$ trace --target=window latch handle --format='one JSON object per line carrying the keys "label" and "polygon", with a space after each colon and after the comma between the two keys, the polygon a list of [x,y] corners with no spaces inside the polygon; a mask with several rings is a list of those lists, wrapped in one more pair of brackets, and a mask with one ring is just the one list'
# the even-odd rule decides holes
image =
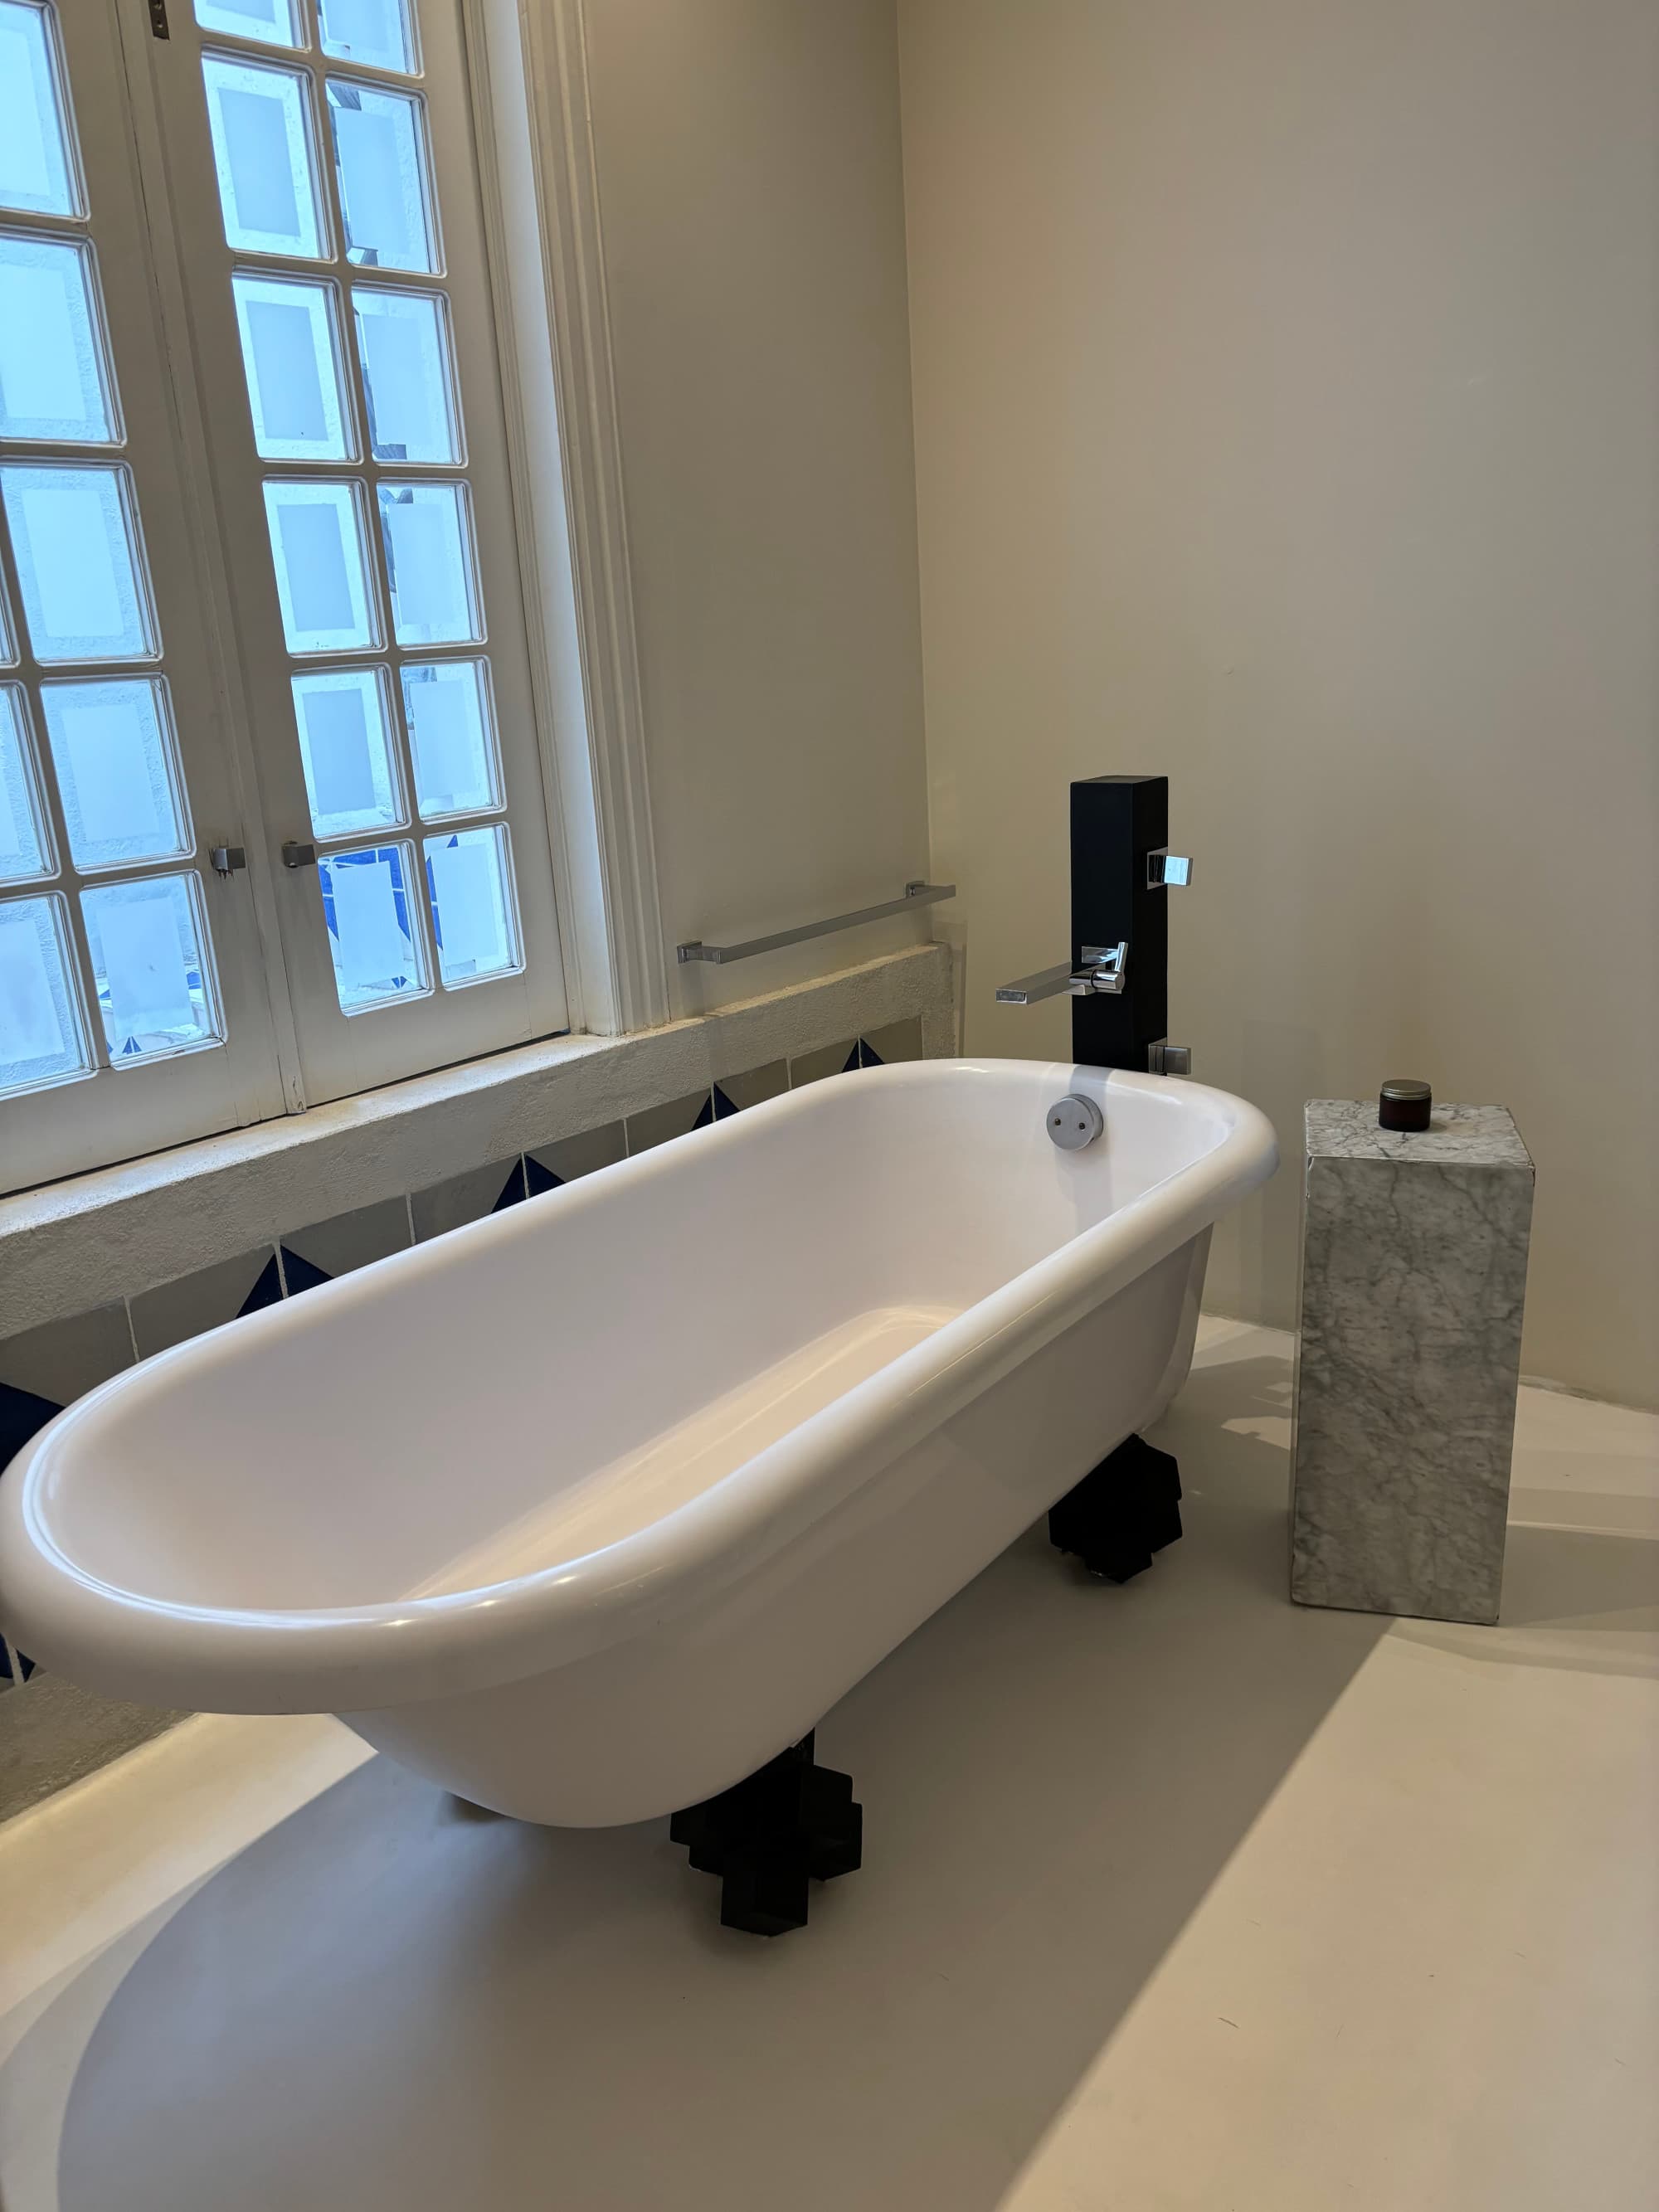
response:
{"label": "window latch handle", "polygon": [[316,865],[317,854],[314,843],[285,841],[281,847],[281,859],[285,868],[293,871]]}
{"label": "window latch handle", "polygon": [[246,848],[240,845],[221,844],[210,848],[209,858],[214,870],[221,878],[228,878],[234,872],[244,871],[246,866]]}

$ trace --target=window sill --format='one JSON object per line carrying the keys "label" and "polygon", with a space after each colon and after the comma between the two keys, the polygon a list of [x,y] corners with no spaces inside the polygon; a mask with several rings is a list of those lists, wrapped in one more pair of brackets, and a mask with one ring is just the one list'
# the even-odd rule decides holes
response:
{"label": "window sill", "polygon": [[920,1018],[930,1056],[955,1049],[951,953],[945,945],[925,945],[654,1030],[613,1037],[563,1036],[0,1200],[0,1339],[151,1288],[303,1224],[416,1191],[473,1168],[665,1105],[732,1074],[804,1054],[890,1024]]}

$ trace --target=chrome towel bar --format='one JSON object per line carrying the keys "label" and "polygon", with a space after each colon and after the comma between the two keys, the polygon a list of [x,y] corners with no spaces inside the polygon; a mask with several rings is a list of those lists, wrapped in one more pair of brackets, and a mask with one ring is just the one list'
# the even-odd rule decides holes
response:
{"label": "chrome towel bar", "polygon": [[957,888],[954,884],[933,884],[920,880],[907,884],[902,896],[850,913],[730,945],[714,945],[696,939],[677,945],[677,957],[681,965],[690,963],[727,963],[953,897]]}

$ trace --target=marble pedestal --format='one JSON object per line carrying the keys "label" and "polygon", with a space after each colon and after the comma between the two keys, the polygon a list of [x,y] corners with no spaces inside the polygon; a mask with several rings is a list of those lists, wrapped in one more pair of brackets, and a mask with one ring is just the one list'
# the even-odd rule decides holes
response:
{"label": "marble pedestal", "polygon": [[1498,1620],[1534,1177],[1533,1165],[1507,1109],[1496,1106],[1437,1106],[1428,1132],[1406,1134],[1381,1130],[1375,1103],[1328,1100],[1307,1103],[1300,1330],[1294,1418],[1291,1597],[1305,1604],[1479,1623]]}

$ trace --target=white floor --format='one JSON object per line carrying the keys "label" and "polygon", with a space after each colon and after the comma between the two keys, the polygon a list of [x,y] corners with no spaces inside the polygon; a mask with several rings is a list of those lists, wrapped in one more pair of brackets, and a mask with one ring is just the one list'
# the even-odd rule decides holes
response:
{"label": "white floor", "polygon": [[828,1717],[819,1756],[853,1771],[866,1811],[866,1869],[817,1893],[811,1929],[769,1946],[718,1929],[714,1884],[690,1873],[661,1827],[560,1834],[470,1814],[324,1721],[195,1721],[0,1831],[0,2208],[17,2212],[1646,2212],[1659,2197],[1659,1420],[1537,1390],[1524,1392],[1503,1626],[1481,1632],[1296,1610],[1284,1600],[1289,1340],[1212,1323],[1192,1383],[1166,1426],[1188,1483],[1187,1538],[1123,1591],[1089,1583],[1032,1534],[995,1565]]}

